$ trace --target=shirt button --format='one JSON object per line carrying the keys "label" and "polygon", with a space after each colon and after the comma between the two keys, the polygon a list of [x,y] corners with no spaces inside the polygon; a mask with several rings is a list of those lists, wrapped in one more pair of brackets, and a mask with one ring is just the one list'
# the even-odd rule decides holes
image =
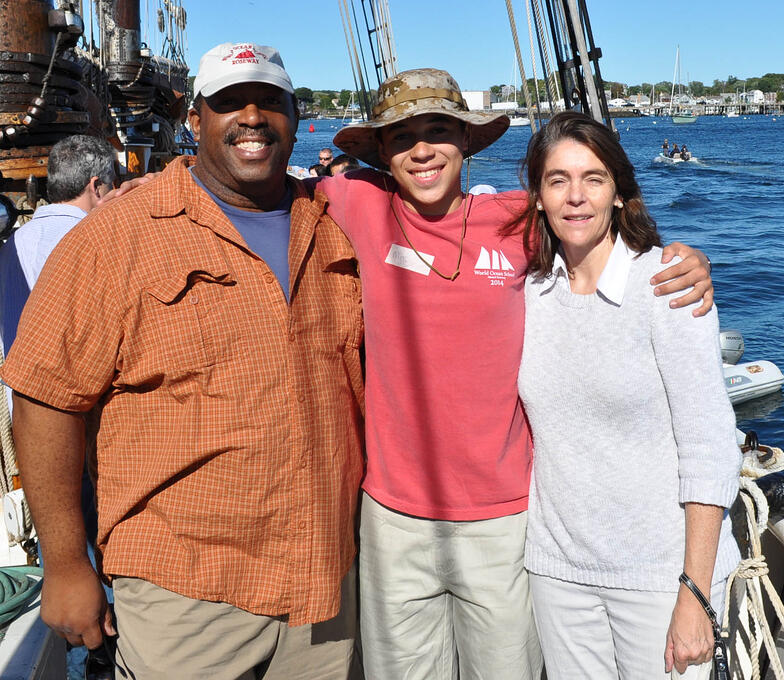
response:
{"label": "shirt button", "polygon": [[292,332],[292,333],[289,334],[289,338],[290,342],[295,342],[296,338],[296,334]]}
{"label": "shirt button", "polygon": [[266,282],[268,283],[272,283],[273,282],[275,277],[272,273],[268,272],[269,273],[266,273],[264,277]]}
{"label": "shirt button", "polygon": [[193,304],[197,304],[199,300],[198,295],[194,293],[191,293],[189,297],[189,301]]}
{"label": "shirt button", "polygon": [[305,468],[307,467],[307,458],[304,456],[303,456],[300,462],[300,468],[304,469]]}
{"label": "shirt button", "polygon": [[304,521],[300,521],[299,523],[299,527],[300,529],[304,529],[307,525],[308,524]]}
{"label": "shirt button", "polygon": [[303,403],[305,400],[305,395],[300,393],[299,395],[298,393],[297,400],[301,403]]}

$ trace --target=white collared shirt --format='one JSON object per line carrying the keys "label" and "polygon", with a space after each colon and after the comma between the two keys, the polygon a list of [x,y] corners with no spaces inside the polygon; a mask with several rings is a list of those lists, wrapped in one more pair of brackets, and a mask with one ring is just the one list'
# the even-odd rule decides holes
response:
{"label": "white collared shirt", "polygon": [[[597,283],[597,292],[610,303],[621,306],[625,291],[632,260],[639,254],[635,251],[630,249],[619,235],[616,235],[615,242],[612,250]],[[568,271],[562,246],[560,246],[555,254],[553,264],[553,275],[556,280],[563,276],[565,282],[568,286]]]}
{"label": "white collared shirt", "polygon": [[40,274],[47,259],[60,240],[80,221],[87,216],[87,212],[78,207],[63,203],[54,203],[37,208],[31,220],[19,228],[12,236],[15,242],[17,255],[29,289],[32,290]]}

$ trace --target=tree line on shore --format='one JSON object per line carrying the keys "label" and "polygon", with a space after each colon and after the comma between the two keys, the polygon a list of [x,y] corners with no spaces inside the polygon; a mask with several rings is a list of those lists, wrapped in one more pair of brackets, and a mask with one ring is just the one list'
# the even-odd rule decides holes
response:
{"label": "tree line on shore", "polygon": [[[744,84],[747,91],[777,92],[777,101],[784,101],[784,74],[776,73],[768,73],[762,76],[743,79],[730,75],[724,80],[715,79],[711,85],[696,80],[682,86],[695,97],[714,96],[729,92],[742,91]],[[344,111],[350,101],[351,91],[346,89],[338,91],[332,90],[312,90],[306,87],[302,87],[295,90],[298,99],[305,104],[306,110],[319,110],[324,113]],[[605,81],[605,89],[610,91],[612,98],[624,98],[639,94],[649,97],[652,89],[656,98],[661,94],[670,95],[673,85],[671,81],[662,81],[655,83],[643,83],[631,85],[614,81]],[[508,98],[512,89],[510,85],[500,84],[488,88],[500,101]],[[538,79],[539,101],[547,101],[546,87],[543,81]],[[523,94],[518,90],[514,94],[519,106],[524,107],[525,103]],[[535,88],[534,79],[528,79],[529,92],[533,95]]]}
{"label": "tree line on shore", "polygon": [[[711,96],[717,96],[723,93],[732,93],[743,90],[745,85],[746,91],[757,90],[764,92],[777,92],[777,101],[784,101],[784,74],[776,73],[768,73],[762,76],[742,79],[730,74],[725,80],[715,79],[712,84],[708,85],[700,81],[691,81],[682,85],[683,89],[696,97]],[[644,82],[632,85],[615,81],[605,80],[605,89],[610,91],[611,99],[630,97],[639,94],[649,98],[653,89],[655,99],[661,94],[670,95],[673,85],[672,81],[662,81],[655,83]],[[500,98],[505,98],[511,88],[507,85],[494,85],[489,88],[491,92]],[[546,86],[541,79],[538,82],[540,100],[547,100]],[[535,87],[533,78],[527,80],[529,91],[533,94]],[[517,99],[521,106],[524,105],[524,97],[518,93]]]}
{"label": "tree line on shore", "polygon": [[[695,97],[717,95],[743,89],[777,93],[777,101],[784,101],[784,74],[776,73],[768,73],[762,76],[742,79],[730,74],[725,80],[715,79],[711,85],[696,80],[682,86]],[[334,90],[316,90],[306,87],[295,88],[295,94],[305,111],[336,115],[345,111],[351,100],[352,91],[348,89]],[[662,81],[655,83],[642,83],[631,85],[614,81],[605,81],[605,89],[609,90],[612,98],[624,98],[639,94],[649,97],[653,88],[655,97],[661,94],[669,95],[672,89],[672,81]],[[513,88],[505,84],[491,85],[488,89],[501,100],[511,97]],[[539,101],[546,101],[547,93],[544,81],[539,78],[538,83]],[[514,94],[519,106],[525,106],[524,95],[517,89]],[[532,97],[535,90],[535,84],[532,78],[527,81]],[[192,89],[193,76],[188,81]],[[358,99],[354,93],[357,107]]]}
{"label": "tree line on shore", "polygon": [[[762,76],[742,79],[730,74],[725,80],[714,79],[712,84],[708,85],[700,81],[691,81],[683,85],[694,97],[708,96],[714,96],[729,92],[742,91],[745,87],[746,91],[757,90],[764,92],[776,92],[778,101],[784,101],[784,74],[768,73]],[[614,96],[631,96],[637,94],[649,95],[653,86],[655,93],[663,92],[670,93],[672,89],[672,82],[662,81],[654,84],[646,83],[629,86],[618,82],[607,83]]]}

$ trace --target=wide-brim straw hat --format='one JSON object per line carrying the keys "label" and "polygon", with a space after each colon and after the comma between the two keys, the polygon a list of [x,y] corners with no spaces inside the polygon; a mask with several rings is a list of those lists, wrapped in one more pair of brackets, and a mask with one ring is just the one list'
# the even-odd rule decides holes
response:
{"label": "wide-brim straw hat", "polygon": [[469,130],[469,142],[466,155],[473,155],[489,146],[502,136],[509,126],[509,117],[502,112],[469,111],[457,82],[444,70],[425,68],[405,71],[392,76],[383,82],[378,91],[378,102],[373,108],[371,120],[345,127],[334,138],[334,144],[344,152],[374,167],[386,170],[387,166],[379,156],[378,129],[418,115],[433,113],[449,116],[463,121]]}

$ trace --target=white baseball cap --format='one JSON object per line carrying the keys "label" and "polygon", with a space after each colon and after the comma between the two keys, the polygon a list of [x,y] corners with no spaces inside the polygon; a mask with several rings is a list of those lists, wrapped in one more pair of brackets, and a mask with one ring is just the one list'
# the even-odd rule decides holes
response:
{"label": "white baseball cap", "polygon": [[194,99],[198,94],[208,97],[225,88],[239,83],[256,82],[271,84],[291,94],[294,93],[292,82],[284,67],[280,54],[275,48],[251,43],[223,43],[211,49],[203,55],[200,61],[198,73],[194,81]]}

